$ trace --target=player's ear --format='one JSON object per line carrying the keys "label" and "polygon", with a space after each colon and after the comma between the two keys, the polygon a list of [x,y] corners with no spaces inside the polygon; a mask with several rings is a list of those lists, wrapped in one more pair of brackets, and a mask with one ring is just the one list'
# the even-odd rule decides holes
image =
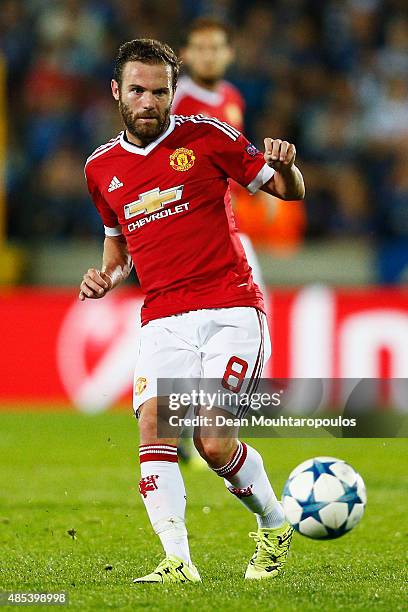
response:
{"label": "player's ear", "polygon": [[111,88],[112,94],[115,100],[118,101],[119,101],[120,97],[119,92],[120,91],[118,82],[114,79],[112,79],[111,82]]}

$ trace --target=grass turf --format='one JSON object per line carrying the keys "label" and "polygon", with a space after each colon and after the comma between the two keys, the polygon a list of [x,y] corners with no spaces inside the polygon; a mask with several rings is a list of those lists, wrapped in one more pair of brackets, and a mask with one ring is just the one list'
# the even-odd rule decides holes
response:
{"label": "grass turf", "polygon": [[299,536],[294,537],[291,557],[284,575],[271,581],[253,583],[243,581],[243,573],[254,546],[246,534],[255,527],[253,518],[225,489],[222,481],[211,472],[182,468],[188,493],[187,519],[193,558],[201,573],[203,584],[182,586],[132,585],[131,579],[152,570],[162,557],[161,547],[153,534],[137,491],[138,472],[136,423],[130,415],[118,413],[89,417],[75,413],[4,413],[0,414],[0,589],[28,592],[43,591],[68,592],[71,610],[188,610],[195,608],[201,611],[248,610],[310,611],[337,610],[406,610],[405,578],[407,533],[406,501],[407,445],[403,439],[259,439],[251,442],[262,453],[275,490],[280,493],[289,471],[304,459],[318,455],[332,455],[348,460],[366,480],[369,499],[364,520],[354,531],[335,541],[318,542]]}

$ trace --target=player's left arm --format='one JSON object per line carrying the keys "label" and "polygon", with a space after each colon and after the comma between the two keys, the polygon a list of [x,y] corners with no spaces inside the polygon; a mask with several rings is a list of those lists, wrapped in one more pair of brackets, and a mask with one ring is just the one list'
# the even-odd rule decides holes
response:
{"label": "player's left arm", "polygon": [[265,149],[264,158],[266,163],[275,170],[273,176],[260,188],[265,192],[284,200],[299,200],[304,198],[305,194],[305,189],[303,177],[299,169],[295,164],[296,152],[295,146],[289,142],[278,139],[264,138]]}

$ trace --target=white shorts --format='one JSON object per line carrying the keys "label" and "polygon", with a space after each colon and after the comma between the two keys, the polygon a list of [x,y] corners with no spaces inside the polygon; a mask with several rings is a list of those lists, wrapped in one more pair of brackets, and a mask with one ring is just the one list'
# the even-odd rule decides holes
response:
{"label": "white shorts", "polygon": [[[249,395],[255,392],[264,366],[271,354],[270,340],[265,314],[252,307],[233,307],[227,308],[196,310],[151,321],[141,329],[139,353],[136,364],[134,380],[134,409],[137,417],[139,407],[148,399],[162,394],[160,387],[161,380],[191,379],[216,382],[218,387],[236,395],[245,394]],[[230,412],[236,415],[237,411],[231,408]]]}

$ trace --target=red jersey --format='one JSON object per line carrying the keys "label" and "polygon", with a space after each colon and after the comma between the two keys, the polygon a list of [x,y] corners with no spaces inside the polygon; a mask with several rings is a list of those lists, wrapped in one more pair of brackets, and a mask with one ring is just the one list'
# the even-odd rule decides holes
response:
{"label": "red jersey", "polygon": [[209,117],[214,117],[220,120],[228,123],[242,132],[245,106],[244,100],[237,88],[226,81],[221,81],[213,92],[198,85],[188,76],[184,76],[179,80],[172,106],[173,113],[183,115],[202,114]]}
{"label": "red jersey", "polygon": [[185,117],[171,115],[168,129],[157,139],[144,148],[129,143],[122,132],[108,143],[98,148],[87,160],[85,171],[89,191],[103,221],[107,236],[124,234],[143,291],[146,295],[142,311],[142,325],[151,320],[197,309],[248,306],[264,309],[262,295],[253,279],[241,244],[235,230],[231,208],[226,206],[224,201],[229,176],[254,193],[273,176],[274,170],[265,164],[263,156],[247,139],[234,128],[217,120],[198,116]]}

